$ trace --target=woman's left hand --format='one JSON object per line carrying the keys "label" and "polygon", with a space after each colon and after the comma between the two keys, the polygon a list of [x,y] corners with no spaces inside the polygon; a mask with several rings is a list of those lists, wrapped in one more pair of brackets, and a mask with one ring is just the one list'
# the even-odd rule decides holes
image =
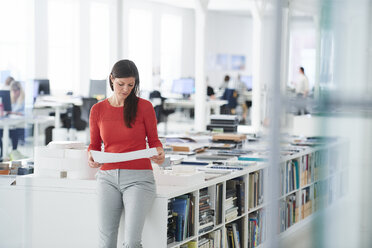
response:
{"label": "woman's left hand", "polygon": [[156,147],[158,154],[159,155],[154,156],[153,155],[150,159],[157,164],[160,165],[164,162],[165,158],[165,154],[163,148],[161,147]]}

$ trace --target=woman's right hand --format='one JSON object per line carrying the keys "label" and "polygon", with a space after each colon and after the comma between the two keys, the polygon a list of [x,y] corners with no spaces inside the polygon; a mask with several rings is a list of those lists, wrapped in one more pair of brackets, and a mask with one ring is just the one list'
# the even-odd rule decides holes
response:
{"label": "woman's right hand", "polygon": [[90,151],[88,151],[88,165],[92,168],[98,168],[103,164],[94,161]]}

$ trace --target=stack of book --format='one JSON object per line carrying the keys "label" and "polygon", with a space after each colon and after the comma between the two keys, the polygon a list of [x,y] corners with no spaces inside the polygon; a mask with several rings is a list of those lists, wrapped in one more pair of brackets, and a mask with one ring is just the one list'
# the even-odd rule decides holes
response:
{"label": "stack of book", "polygon": [[199,233],[207,232],[208,231],[214,228],[214,211],[211,207],[210,202],[210,196],[208,192],[208,188],[205,188],[200,190],[199,204]]}
{"label": "stack of book", "polygon": [[234,115],[211,115],[210,120],[211,120],[211,124],[207,125],[207,130],[216,131],[228,132],[232,133],[237,132],[237,129],[239,122],[238,116]]}
{"label": "stack of book", "polygon": [[0,175],[9,175],[10,173],[10,168],[9,163],[0,163]]}
{"label": "stack of book", "polygon": [[225,228],[226,232],[225,247],[230,248],[239,248],[241,247],[240,234],[240,232],[237,223],[230,223],[232,224],[227,224]]}
{"label": "stack of book", "polygon": [[221,133],[219,134],[215,134],[212,136],[212,140],[213,142],[226,143],[238,144],[242,144],[243,141],[246,140],[247,136],[245,134],[227,133]]}
{"label": "stack of book", "polygon": [[260,210],[250,214],[249,216],[248,233],[249,233],[248,240],[248,248],[254,248],[260,245],[265,239],[264,225],[265,221],[265,214],[264,210]]}
{"label": "stack of book", "polygon": [[201,238],[199,241],[198,248],[214,248],[214,240],[210,238]]}
{"label": "stack of book", "polygon": [[263,204],[264,187],[263,189],[264,181],[264,170],[260,170],[249,174],[249,202],[248,206],[250,210],[251,209],[255,208]]}
{"label": "stack of book", "polygon": [[237,189],[237,185],[239,181],[235,180],[230,180],[226,182],[226,191],[225,212],[225,221],[228,222],[232,220],[241,214],[242,209],[240,204],[239,206],[238,201],[238,196],[239,198],[239,203],[242,204],[243,200],[242,202],[241,197],[242,199],[241,190],[238,194]]}

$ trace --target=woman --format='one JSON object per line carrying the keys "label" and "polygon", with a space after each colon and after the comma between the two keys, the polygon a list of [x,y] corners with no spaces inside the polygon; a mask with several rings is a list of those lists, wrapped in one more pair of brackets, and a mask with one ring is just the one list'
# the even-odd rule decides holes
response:
{"label": "woman", "polygon": [[25,105],[25,95],[22,87],[19,81],[12,81],[10,85],[10,92],[11,98],[12,110],[11,114],[22,115],[24,115]]}
{"label": "woman", "polygon": [[[129,152],[146,148],[146,136],[149,147],[156,147],[158,155],[149,158],[156,163],[161,165],[164,161],[164,152],[157,134],[157,123],[154,110],[150,102],[138,97],[139,87],[139,78],[138,71],[134,63],[128,60],[120,60],[113,67],[109,79],[110,86],[114,93],[111,97],[94,105],[91,110],[90,119],[90,127],[91,143],[88,150],[101,150],[101,142],[103,142],[105,152],[118,153]],[[123,208],[125,213],[124,234],[125,240],[123,247],[131,248],[142,247],[141,242],[142,231],[146,215],[152,205],[156,191],[154,178],[150,161],[149,159],[141,159],[123,162],[100,164],[94,161],[89,151],[89,166],[95,168],[101,167],[97,174],[99,207],[99,219],[100,247],[116,247],[120,218]]]}
{"label": "woman", "polygon": [[[24,115],[25,105],[25,95],[21,84],[19,81],[15,81],[13,80],[10,84],[11,107],[12,111],[11,110],[10,114],[19,115]],[[25,130],[22,128],[15,128],[17,129],[12,129],[9,131],[9,135],[12,141],[12,148],[13,150],[10,155],[10,159],[15,160],[20,159],[25,157],[17,150],[19,140],[24,139],[24,134]],[[0,157],[2,157],[2,141],[3,131],[4,130],[0,129],[0,146],[1,150]]]}

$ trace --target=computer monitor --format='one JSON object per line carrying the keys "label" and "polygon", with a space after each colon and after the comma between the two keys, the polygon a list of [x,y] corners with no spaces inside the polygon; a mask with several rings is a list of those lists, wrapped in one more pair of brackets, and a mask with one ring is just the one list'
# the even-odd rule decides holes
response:
{"label": "computer monitor", "polygon": [[3,70],[5,71],[0,71],[0,85],[3,85],[4,84],[6,79],[11,75],[11,72],[8,70]]}
{"label": "computer monitor", "polygon": [[174,80],[173,79],[172,89],[172,93],[181,94],[184,96],[189,95],[195,92],[195,83],[193,78],[182,78]]}
{"label": "computer monitor", "polygon": [[34,82],[34,95],[35,99],[38,95],[50,95],[50,84],[48,79],[35,79]]}
{"label": "computer monitor", "polygon": [[9,112],[11,111],[11,104],[10,91],[8,90],[0,90],[0,98],[2,99],[2,103],[4,108],[4,111]]}
{"label": "computer monitor", "polygon": [[248,91],[252,90],[252,76],[241,76],[240,79],[245,85]]}
{"label": "computer monitor", "polygon": [[106,80],[90,80],[89,97],[93,97],[99,100],[100,100],[106,97],[106,89],[107,87]]}

